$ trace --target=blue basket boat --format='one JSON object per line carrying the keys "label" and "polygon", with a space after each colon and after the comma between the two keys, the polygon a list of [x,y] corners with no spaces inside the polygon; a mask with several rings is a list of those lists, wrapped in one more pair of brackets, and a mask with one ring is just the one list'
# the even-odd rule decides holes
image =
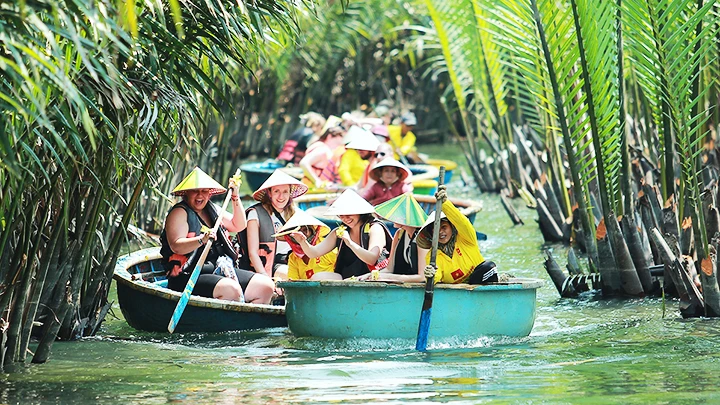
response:
{"label": "blue basket boat", "polygon": [[[419,320],[425,291],[424,284],[397,284],[382,282],[338,281],[305,281],[279,281],[278,286],[284,289],[286,300],[286,312],[289,327],[293,334],[300,337],[389,339],[394,338],[413,339],[417,336]],[[439,284],[435,285],[429,338],[449,338],[472,339],[484,336],[507,336],[522,337],[530,334],[536,317],[536,290],[544,284],[540,279],[516,278],[508,281],[483,285],[453,284]]]}
{"label": "blue basket boat", "polygon": [[[117,260],[113,277],[116,281],[118,298],[121,310],[128,324],[137,330],[167,333],[168,323],[182,293],[168,289],[164,271],[160,263],[159,248],[149,248],[122,256]],[[192,296],[175,331],[180,332],[219,332],[277,327],[287,326],[284,306],[254,304]]]}

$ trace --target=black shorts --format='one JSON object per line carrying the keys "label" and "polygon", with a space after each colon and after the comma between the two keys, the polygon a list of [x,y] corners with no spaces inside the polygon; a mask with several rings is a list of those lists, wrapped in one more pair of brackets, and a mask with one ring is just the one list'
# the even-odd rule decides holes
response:
{"label": "black shorts", "polygon": [[498,276],[495,263],[491,261],[485,261],[477,266],[471,274],[466,283],[475,285],[484,284],[498,281]]}
{"label": "black shorts", "polygon": [[[215,266],[211,263],[205,263],[201,269],[201,273],[191,294],[204,297],[214,298],[213,294],[215,286],[224,277],[214,274]],[[181,273],[176,277],[168,278],[168,288],[175,291],[183,292],[190,277],[189,273]],[[245,270],[235,269],[238,281],[244,293],[246,290],[250,280],[256,273]]]}

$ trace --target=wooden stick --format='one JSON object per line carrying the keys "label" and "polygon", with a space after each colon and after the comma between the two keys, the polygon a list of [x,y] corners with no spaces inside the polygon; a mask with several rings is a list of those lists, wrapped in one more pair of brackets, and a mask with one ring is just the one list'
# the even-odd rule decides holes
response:
{"label": "wooden stick", "polygon": [[[418,333],[416,341],[416,350],[421,351],[425,351],[427,347],[427,342],[430,323],[434,290],[434,277],[430,276],[426,280],[425,292],[419,324]],[[436,199],[436,205],[432,241],[431,256],[429,265],[437,270],[436,264],[439,236],[439,231],[441,220],[442,202]],[[439,186],[443,185],[445,170],[445,166],[440,166]]]}

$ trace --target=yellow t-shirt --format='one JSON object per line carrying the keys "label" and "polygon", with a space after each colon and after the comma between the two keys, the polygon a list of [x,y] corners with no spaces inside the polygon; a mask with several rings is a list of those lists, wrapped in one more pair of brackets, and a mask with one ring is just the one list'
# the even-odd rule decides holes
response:
{"label": "yellow t-shirt", "polygon": [[[464,283],[470,275],[474,271],[475,267],[484,261],[484,259],[478,247],[476,232],[473,226],[465,215],[447,199],[442,206],[442,210],[446,215],[448,220],[454,225],[458,232],[455,244],[455,249],[451,258],[438,249],[436,260],[437,270],[434,279],[436,283]],[[426,262],[430,264],[430,251],[426,257]]]}
{"label": "yellow t-shirt", "polygon": [[341,156],[338,172],[343,185],[348,186],[352,186],[358,183],[370,161],[362,160],[357,150],[351,149],[347,149],[345,153]]}
{"label": "yellow t-shirt", "polygon": [[290,253],[288,260],[288,278],[291,280],[306,280],[311,278],[315,273],[324,272],[333,272],[338,254],[337,247],[327,254],[317,258],[310,258],[307,264],[298,256],[294,253]]}
{"label": "yellow t-shirt", "polygon": [[402,135],[401,126],[397,125],[388,125],[388,131],[390,140],[389,141],[395,152],[395,158],[398,159],[397,150],[399,149],[402,154],[406,155],[414,149],[416,141],[416,137],[412,131],[408,131],[403,137]]}

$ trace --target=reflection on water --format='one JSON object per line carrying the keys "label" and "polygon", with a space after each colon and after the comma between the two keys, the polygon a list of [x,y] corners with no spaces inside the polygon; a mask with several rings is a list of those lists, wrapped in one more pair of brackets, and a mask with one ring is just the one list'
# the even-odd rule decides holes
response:
{"label": "reflection on water", "polygon": [[[163,403],[174,402],[198,404],[374,403],[441,402],[472,403],[720,403],[720,355],[718,351],[720,324],[717,320],[680,320],[676,302],[670,302],[664,319],[661,299],[629,300],[603,300],[596,294],[588,293],[579,300],[560,299],[544,271],[542,249],[550,246],[562,262],[567,249],[560,245],[545,246],[534,222],[535,214],[515,202],[526,226],[513,227],[496,196],[480,196],[485,206],[474,225],[490,237],[482,246],[483,253],[497,263],[503,272],[547,280],[538,293],[538,313],[533,333],[527,338],[486,338],[469,341],[451,339],[430,342],[429,353],[414,352],[414,340],[377,341],[362,339],[348,341],[296,338],[285,328],[245,332],[173,335],[144,333],[133,330],[121,319],[109,317],[98,337],[72,343],[56,342],[50,362],[0,377],[0,403]],[[461,197],[462,187],[457,180],[449,192]],[[116,304],[114,314],[121,316]]]}

